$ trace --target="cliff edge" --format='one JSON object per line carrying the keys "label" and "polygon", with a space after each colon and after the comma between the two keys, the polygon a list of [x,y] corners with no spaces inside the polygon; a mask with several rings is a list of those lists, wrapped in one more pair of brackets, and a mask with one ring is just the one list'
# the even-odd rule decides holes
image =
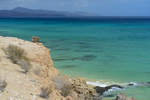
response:
{"label": "cliff edge", "polygon": [[[60,73],[54,68],[52,58],[51,60],[49,49],[45,47],[40,43],[34,43],[27,41],[22,40],[17,38],[11,37],[4,37],[0,36],[0,95],[1,100],[42,100],[44,99],[40,97],[41,87],[47,86],[51,83],[51,78],[56,76]],[[23,73],[23,69],[21,68],[19,64],[17,64],[13,63],[6,53],[5,51],[8,46],[10,45],[14,45],[22,49],[26,52],[26,55],[25,55],[30,61],[32,67],[29,73],[27,74]],[[2,87],[3,89],[3,84],[4,82],[7,86],[4,91],[1,88]]]}

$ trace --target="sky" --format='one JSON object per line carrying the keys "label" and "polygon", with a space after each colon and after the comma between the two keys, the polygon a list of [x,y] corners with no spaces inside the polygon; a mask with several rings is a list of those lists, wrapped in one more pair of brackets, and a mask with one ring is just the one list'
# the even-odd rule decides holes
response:
{"label": "sky", "polygon": [[0,9],[11,9],[17,7],[23,7],[35,9],[39,9],[54,10],[61,11],[78,12],[87,12],[93,14],[95,14],[103,16],[150,16],[150,0],[0,0]]}

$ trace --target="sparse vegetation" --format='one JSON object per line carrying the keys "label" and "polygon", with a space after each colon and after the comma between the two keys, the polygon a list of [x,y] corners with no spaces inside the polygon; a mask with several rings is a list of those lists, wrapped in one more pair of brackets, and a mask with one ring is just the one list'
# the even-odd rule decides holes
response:
{"label": "sparse vegetation", "polygon": [[0,79],[0,90],[2,93],[7,86],[7,82],[4,80]]}
{"label": "sparse vegetation", "polygon": [[9,56],[7,57],[15,64],[21,65],[20,66],[24,71],[24,73],[26,73],[30,70],[32,66],[31,67],[30,61],[26,56],[26,52],[24,51],[25,50],[17,46],[13,45],[9,45],[5,50],[4,48],[4,52]]}
{"label": "sparse vegetation", "polygon": [[71,83],[68,78],[62,75],[57,75],[59,76],[56,76],[52,79],[57,89],[60,90],[66,85],[68,84],[72,84]]}
{"label": "sparse vegetation", "polygon": [[61,95],[65,97],[69,95],[72,91],[72,89],[73,89],[71,84],[67,84],[69,85],[64,85],[63,89],[62,87],[61,90]]}
{"label": "sparse vegetation", "polygon": [[9,58],[12,62],[16,64],[19,59],[27,59],[25,55],[26,55],[25,51],[21,48],[17,46],[13,45],[9,45],[6,49],[4,49],[6,54],[7,54]]}
{"label": "sparse vegetation", "polygon": [[21,66],[20,67],[24,70],[24,73],[30,72],[28,71],[31,69],[31,65],[30,62],[23,59],[22,60],[18,60],[17,64]]}
{"label": "sparse vegetation", "polygon": [[53,81],[55,85],[58,90],[61,90],[61,95],[65,97],[69,95],[72,91],[73,88],[71,83],[67,77],[60,75],[55,77],[54,76]]}
{"label": "sparse vegetation", "polygon": [[41,69],[39,68],[37,68],[33,70],[34,74],[38,76],[40,76],[41,72]]}
{"label": "sparse vegetation", "polygon": [[40,97],[44,98],[48,98],[50,94],[52,91],[52,89],[48,87],[43,87],[45,88],[41,88],[41,90]]}

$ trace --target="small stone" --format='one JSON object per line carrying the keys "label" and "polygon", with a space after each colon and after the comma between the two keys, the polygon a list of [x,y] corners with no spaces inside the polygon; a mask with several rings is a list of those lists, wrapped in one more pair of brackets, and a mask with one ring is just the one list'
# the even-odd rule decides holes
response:
{"label": "small stone", "polygon": [[34,36],[32,38],[32,42],[34,42],[35,43],[40,41],[40,37]]}

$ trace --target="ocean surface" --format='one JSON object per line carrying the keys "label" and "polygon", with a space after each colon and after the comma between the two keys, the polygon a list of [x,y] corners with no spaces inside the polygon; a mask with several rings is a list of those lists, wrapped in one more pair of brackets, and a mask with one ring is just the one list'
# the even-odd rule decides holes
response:
{"label": "ocean surface", "polygon": [[78,19],[71,18],[69,19],[62,18],[58,19],[0,19],[0,36],[12,36],[20,38],[31,41],[32,36],[39,36],[44,44],[50,49],[52,58],[54,61],[55,67],[59,69],[63,73],[75,77],[83,77],[91,82],[95,82],[92,84],[117,84],[126,85],[130,83],[130,82],[134,83],[134,86],[126,88],[122,90],[112,91],[106,94],[105,98],[109,98],[113,97],[116,93],[125,93],[129,96],[137,97],[137,100],[150,100],[150,85],[146,83],[150,81],[150,19],[101,19],[82,19],[78,18]]}

